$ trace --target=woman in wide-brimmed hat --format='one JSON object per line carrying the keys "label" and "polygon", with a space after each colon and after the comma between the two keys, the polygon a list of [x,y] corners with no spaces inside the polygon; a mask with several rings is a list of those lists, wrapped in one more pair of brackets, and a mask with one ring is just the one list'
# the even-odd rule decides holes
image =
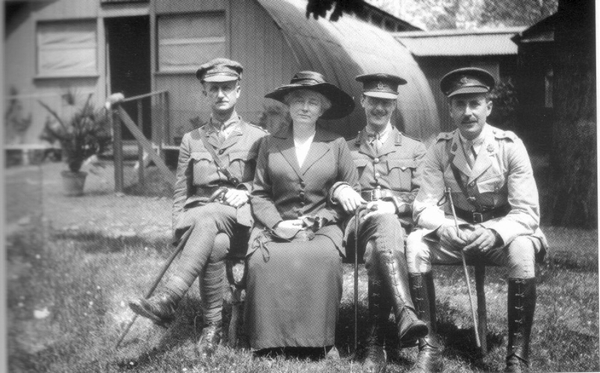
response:
{"label": "woman in wide-brimmed hat", "polygon": [[343,235],[340,225],[344,218],[343,211],[330,204],[327,197],[329,189],[337,182],[346,182],[358,189],[358,175],[345,140],[340,136],[324,129],[317,124],[317,119],[338,119],[350,114],[354,107],[353,98],[334,85],[326,82],[321,74],[309,70],[296,73],[290,84],[278,88],[265,96],[285,103],[289,108],[292,124],[267,137],[260,146],[251,202],[256,224],[251,236],[248,257],[248,269],[245,319],[251,347],[255,349],[266,349],[282,347],[318,347],[325,351],[335,343],[335,328],[342,291],[342,269],[341,260]]}

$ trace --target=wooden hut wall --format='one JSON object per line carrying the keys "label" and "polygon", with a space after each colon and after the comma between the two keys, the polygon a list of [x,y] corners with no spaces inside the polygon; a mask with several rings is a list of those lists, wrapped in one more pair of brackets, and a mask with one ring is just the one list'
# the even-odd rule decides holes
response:
{"label": "wooden hut wall", "polygon": [[[223,13],[226,24],[226,56],[240,62],[244,67],[241,95],[237,105],[237,111],[246,120],[253,123],[258,123],[266,102],[263,95],[289,80],[297,68],[297,64],[282,35],[268,15],[254,0],[244,0],[213,2],[211,6],[201,5],[194,2],[174,9],[162,0],[156,6],[157,16],[178,13],[192,14]],[[190,120],[196,118],[203,122],[210,116],[210,110],[202,93],[200,84],[195,76],[195,70],[173,73],[155,73],[155,90],[169,89],[170,111],[170,136],[180,137],[194,126]],[[198,65],[205,61],[199,56]]]}
{"label": "wooden hut wall", "polygon": [[[103,104],[105,98],[104,61],[104,29],[102,23],[98,21],[98,0],[60,0],[44,2],[29,2],[23,5],[13,17],[7,21],[5,37],[5,53],[4,90],[5,96],[9,95],[12,88],[16,89],[20,103],[24,109],[24,116],[32,114],[32,122],[23,139],[17,141],[29,144],[42,143],[39,137],[48,114],[37,101],[42,100],[59,112],[64,104],[59,95],[69,88],[83,95],[91,92],[97,105]],[[38,24],[45,22],[64,21],[87,20],[96,24],[96,74],[81,76],[58,76],[52,77],[39,75],[37,69],[37,32]]]}
{"label": "wooden hut wall", "polygon": [[244,65],[244,74],[242,84],[242,93],[238,107],[239,113],[247,120],[257,124],[266,105],[272,100],[265,99],[264,95],[279,86],[289,82],[294,73],[298,71],[299,66],[282,33],[264,9],[254,0],[236,0],[231,2],[231,57]]}
{"label": "wooden hut wall", "polygon": [[297,0],[256,0],[269,14],[283,33],[299,63],[300,69],[308,69],[322,72],[328,80],[355,97],[356,108],[352,114],[346,118],[325,123],[332,129],[348,138],[355,136],[357,131],[365,125],[365,115],[360,105],[361,85],[355,81],[355,76],[366,73],[385,72],[401,75],[412,83],[402,88],[401,96],[398,101],[399,112],[393,120],[396,126],[410,135],[430,142],[439,131],[439,122],[436,106],[425,77],[407,49],[395,40],[391,34],[348,14],[333,22],[325,18],[316,19],[305,17],[305,2]]}
{"label": "wooden hut wall", "polygon": [[[195,75],[196,69],[192,68],[186,71],[162,72],[155,68],[153,74],[153,91],[167,90],[169,94],[169,125],[167,142],[172,142],[174,138],[180,138],[186,132],[194,128],[193,123],[197,117],[200,121],[207,120],[211,108],[206,105],[201,86]],[[228,1],[224,0],[195,1],[189,0],[175,1],[155,0],[155,9],[157,28],[160,27],[159,21],[161,17],[165,17],[181,15],[192,16],[196,15],[200,17],[206,15],[222,15],[226,34],[226,46],[230,37],[228,33]],[[206,61],[204,57],[198,56],[196,67]],[[157,39],[152,48],[159,48]],[[159,49],[156,53],[160,53]]]}

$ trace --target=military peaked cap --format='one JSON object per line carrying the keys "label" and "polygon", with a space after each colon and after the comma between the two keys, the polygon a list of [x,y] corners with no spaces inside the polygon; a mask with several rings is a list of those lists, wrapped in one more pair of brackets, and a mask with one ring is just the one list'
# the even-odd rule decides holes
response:
{"label": "military peaked cap", "polygon": [[196,77],[202,82],[223,82],[241,80],[243,69],[242,65],[239,62],[224,58],[216,58],[201,65],[196,73]]}
{"label": "military peaked cap", "polygon": [[396,99],[399,95],[397,86],[407,84],[406,80],[398,76],[384,73],[376,73],[374,74],[366,74],[357,76],[355,79],[363,84],[363,94],[367,96],[388,99]]}
{"label": "military peaked cap", "polygon": [[489,72],[483,69],[471,67],[467,67],[454,70],[448,73],[441,79],[440,84],[441,91],[448,97],[460,94],[483,93],[491,92],[495,85],[495,79]]}

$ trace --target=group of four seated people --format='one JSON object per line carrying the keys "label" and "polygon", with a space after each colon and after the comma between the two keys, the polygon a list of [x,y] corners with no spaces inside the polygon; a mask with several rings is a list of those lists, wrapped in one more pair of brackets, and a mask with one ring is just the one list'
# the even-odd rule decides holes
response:
{"label": "group of four seated people", "polygon": [[[181,141],[173,206],[173,225],[176,241],[188,230],[192,230],[168,281],[154,296],[130,301],[132,311],[162,325],[173,319],[178,302],[199,276],[204,326],[197,348],[200,357],[212,355],[221,338],[222,287],[229,245],[214,245],[217,238],[248,237],[247,270],[244,324],[253,350],[294,347],[322,348],[328,356],[336,356],[335,333],[343,285],[342,257],[353,256],[357,246],[368,273],[368,339],[365,365],[372,371],[386,370],[385,326],[392,312],[400,346],[418,346],[419,353],[412,372],[442,371],[442,344],[435,330],[435,302],[431,264],[460,261],[463,253],[509,267],[509,275],[507,371],[517,372],[528,363],[528,347],[535,303],[535,259],[545,252],[546,242],[539,229],[538,197],[529,160],[520,138],[485,123],[493,105],[489,95],[495,80],[487,71],[470,67],[449,72],[441,81],[442,92],[449,98],[449,110],[458,130],[440,134],[428,152],[422,143],[403,134],[391,124],[401,86],[408,81],[393,74],[375,73],[357,76],[363,91],[360,101],[366,117],[366,126],[349,141],[317,124],[318,119],[340,119],[350,114],[356,106],[352,97],[313,71],[300,71],[289,82],[264,96],[286,104],[292,121],[271,134],[241,119],[234,108],[240,95],[243,68],[238,62],[219,57],[200,66],[196,75],[212,112],[209,121],[185,135]],[[461,226],[456,229],[447,203],[440,204],[449,185]],[[213,197],[220,191],[224,191],[216,202]],[[414,224],[417,228],[407,237]]]}

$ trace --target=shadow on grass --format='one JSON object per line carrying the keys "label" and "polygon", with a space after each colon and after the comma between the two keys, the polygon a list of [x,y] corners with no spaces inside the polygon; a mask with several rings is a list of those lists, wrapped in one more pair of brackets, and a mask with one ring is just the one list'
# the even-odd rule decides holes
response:
{"label": "shadow on grass", "polygon": [[80,244],[79,248],[86,253],[114,253],[121,252],[126,249],[135,251],[139,250],[142,251],[149,246],[154,248],[160,254],[170,253],[175,247],[171,244],[170,240],[160,238],[156,239],[147,239],[139,236],[125,237],[112,237],[96,232],[66,231],[60,231],[52,234],[53,240],[69,240],[77,242]]}
{"label": "shadow on grass", "polygon": [[196,351],[191,351],[198,339],[203,328],[201,308],[201,304],[199,298],[193,298],[188,296],[183,298],[178,308],[174,321],[164,327],[152,325],[151,327],[157,330],[154,340],[151,344],[143,347],[138,346],[142,341],[138,338],[133,338],[123,344],[121,353],[116,358],[113,362],[113,364],[123,370],[138,368],[151,367],[163,359],[166,354],[175,349],[179,348],[185,350],[186,355],[193,355]]}

